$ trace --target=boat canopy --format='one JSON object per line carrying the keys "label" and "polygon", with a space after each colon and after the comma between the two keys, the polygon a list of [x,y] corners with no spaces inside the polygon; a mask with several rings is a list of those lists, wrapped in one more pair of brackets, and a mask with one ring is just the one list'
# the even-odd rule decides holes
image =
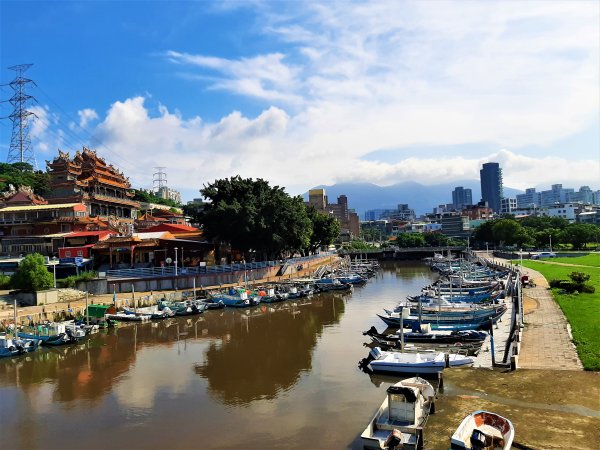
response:
{"label": "boat canopy", "polygon": [[91,317],[99,318],[103,318],[107,314],[112,314],[116,313],[116,308],[112,305],[98,305],[94,304],[92,305],[88,305],[87,310],[87,315]]}
{"label": "boat canopy", "polygon": [[391,385],[393,386],[388,387],[387,392],[389,394],[399,395],[403,395],[408,403],[413,403],[416,401],[417,397],[414,390],[410,387],[397,386]]}

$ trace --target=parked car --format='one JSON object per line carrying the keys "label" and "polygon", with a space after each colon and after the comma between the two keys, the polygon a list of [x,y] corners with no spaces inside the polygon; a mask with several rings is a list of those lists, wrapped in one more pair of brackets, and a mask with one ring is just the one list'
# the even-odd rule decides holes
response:
{"label": "parked car", "polygon": [[532,256],[531,259],[537,260],[538,259],[549,258],[553,258],[557,256],[555,253],[549,252],[542,252]]}

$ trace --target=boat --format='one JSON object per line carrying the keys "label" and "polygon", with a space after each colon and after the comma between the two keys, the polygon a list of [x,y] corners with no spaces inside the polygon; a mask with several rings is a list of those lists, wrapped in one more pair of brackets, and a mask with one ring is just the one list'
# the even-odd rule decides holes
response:
{"label": "boat", "polygon": [[352,284],[348,283],[342,283],[339,279],[335,278],[321,278],[315,282],[316,287],[320,289],[320,290],[324,292],[333,291],[344,291],[352,289]]}
{"label": "boat", "polygon": [[15,338],[11,338],[4,334],[0,334],[0,358],[14,356],[22,354],[36,350],[39,345],[41,341],[37,339]]}
{"label": "boat", "polygon": [[454,433],[451,438],[451,450],[462,449],[485,450],[507,450],[511,448],[514,437],[514,428],[510,420],[495,413],[481,410],[478,410],[466,416]]}
{"label": "boat", "polygon": [[226,307],[246,307],[258,305],[260,302],[259,298],[249,296],[249,292],[244,289],[240,289],[236,290],[232,288],[229,292],[229,294],[219,293],[210,294],[210,297],[215,301],[222,301]]}
{"label": "boat", "polygon": [[114,314],[106,314],[105,317],[107,319],[119,321],[138,322],[145,322],[151,319],[151,314],[138,314],[124,311],[122,312],[118,312]]}
{"label": "boat", "polygon": [[217,299],[212,298],[209,298],[199,301],[204,304],[207,310],[214,309],[220,309],[225,307],[224,301]]}
{"label": "boat", "polygon": [[[488,335],[488,332],[471,330],[461,331],[432,331],[430,324],[423,324],[420,331],[412,332],[403,332],[402,335],[405,343],[441,343],[445,344],[466,343],[478,343],[483,342]],[[402,336],[398,333],[392,334],[387,334],[379,333],[373,325],[369,330],[362,333],[364,335],[383,340],[393,342],[400,342]]]}
{"label": "boat", "polygon": [[[507,305],[500,305],[488,308],[470,311],[446,311],[427,313],[423,313],[419,315],[410,315],[402,319],[402,325],[407,328],[419,329],[422,324],[431,324],[433,329],[440,325],[445,325],[449,330],[469,329],[473,330],[488,327],[490,320],[495,324],[507,310]],[[386,315],[376,314],[388,327],[395,328],[399,328],[401,324],[401,313],[385,310]]]}
{"label": "boat", "polygon": [[42,345],[61,345],[76,342],[79,338],[72,334],[66,323],[59,323],[47,322],[30,327],[24,327],[17,333],[20,338],[40,340]]}
{"label": "boat", "polygon": [[411,449],[415,450],[421,448],[423,444],[423,437],[422,433],[423,427],[430,413],[434,411],[435,391],[429,382],[419,377],[413,377],[401,381],[387,388],[387,395],[382,404],[361,435],[361,439],[364,447],[372,449],[387,449],[392,443],[394,448]]}
{"label": "boat", "polygon": [[149,315],[151,320],[160,320],[175,316],[175,312],[169,307],[161,302],[160,304],[145,307],[133,308],[124,308],[124,312],[128,314],[134,314]]}
{"label": "boat", "polygon": [[473,357],[456,354],[447,354],[440,352],[422,352],[406,353],[391,351],[382,351],[378,346],[370,350],[368,357],[359,362],[359,367],[368,368],[376,373],[402,373],[435,374],[443,371],[446,366],[453,367],[466,367],[471,365],[475,362]]}

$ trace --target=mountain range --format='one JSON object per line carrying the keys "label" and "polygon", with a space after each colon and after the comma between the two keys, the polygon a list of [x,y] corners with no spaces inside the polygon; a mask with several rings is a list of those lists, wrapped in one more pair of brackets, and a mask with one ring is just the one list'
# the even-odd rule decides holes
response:
{"label": "mountain range", "polygon": [[[476,180],[468,180],[434,185],[425,185],[415,182],[405,182],[387,186],[380,186],[370,183],[340,183],[329,186],[325,185],[316,186],[312,189],[324,188],[330,203],[337,203],[337,196],[344,195],[348,196],[348,206],[357,212],[361,220],[363,220],[365,211],[375,209],[396,209],[398,204],[407,204],[419,215],[431,212],[439,205],[452,203],[452,191],[458,186],[471,189],[473,202],[477,203],[481,197],[480,181]],[[504,187],[504,197],[513,198],[524,191],[512,188]],[[307,201],[308,192],[302,195]]]}

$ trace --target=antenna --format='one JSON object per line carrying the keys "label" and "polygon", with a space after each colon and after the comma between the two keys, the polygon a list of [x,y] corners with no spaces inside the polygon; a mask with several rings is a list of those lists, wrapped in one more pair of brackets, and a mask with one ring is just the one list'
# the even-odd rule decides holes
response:
{"label": "antenna", "polygon": [[24,162],[31,164],[32,168],[36,168],[37,164],[31,144],[30,133],[30,116],[38,117],[32,112],[27,109],[36,98],[26,93],[27,84],[35,84],[32,80],[25,78],[23,75],[33,64],[21,64],[7,68],[16,72],[16,78],[8,84],[14,91],[13,96],[8,100],[13,106],[13,111],[8,117],[13,123],[10,147],[7,156],[7,163]]}
{"label": "antenna", "polygon": [[153,167],[157,172],[153,174],[153,191],[157,193],[167,186],[167,180],[165,171],[166,167]]}

